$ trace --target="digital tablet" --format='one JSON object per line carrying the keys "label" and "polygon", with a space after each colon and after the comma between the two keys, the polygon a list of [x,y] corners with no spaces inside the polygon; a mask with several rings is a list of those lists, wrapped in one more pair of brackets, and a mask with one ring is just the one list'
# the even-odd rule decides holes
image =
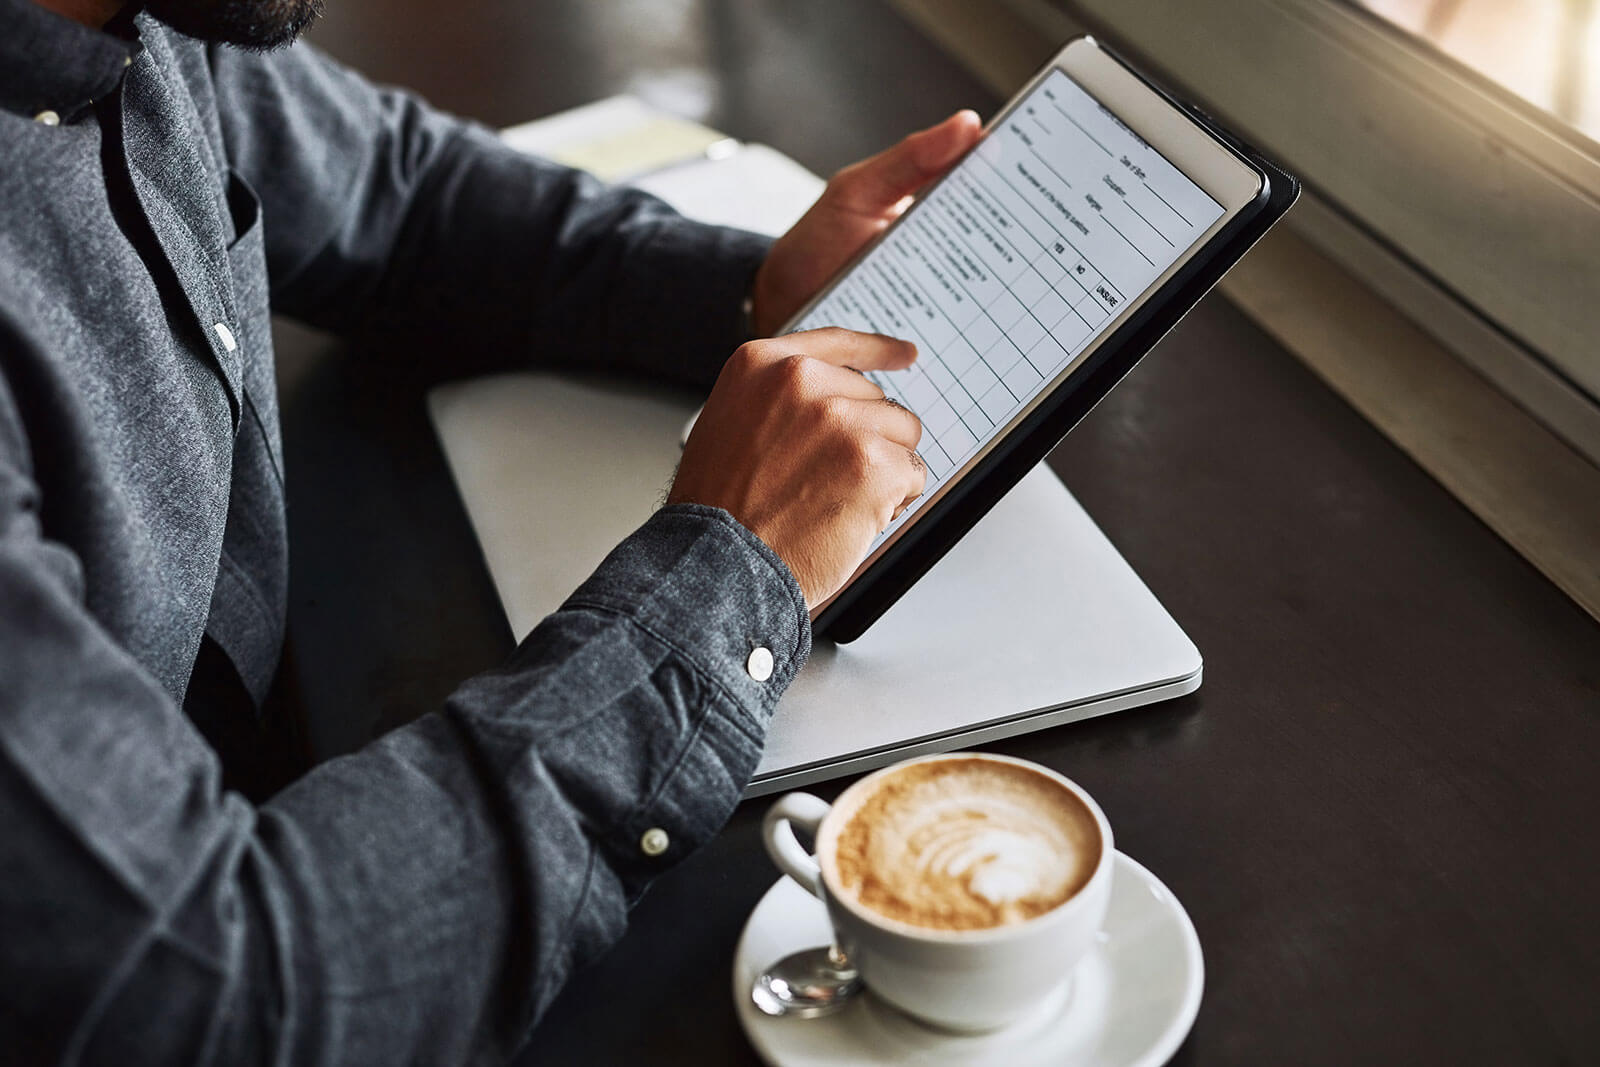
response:
{"label": "digital tablet", "polygon": [[927,467],[926,491],[881,534],[843,589],[813,611],[815,633],[840,642],[855,639],[918,579],[1097,402],[1286,209],[1298,193],[1297,181],[1149,81],[1092,38],[1081,37],[1065,46],[992,120],[973,149],[835,277],[781,332],[838,326],[911,340],[920,352],[912,368],[866,375],[923,420],[920,453]]}

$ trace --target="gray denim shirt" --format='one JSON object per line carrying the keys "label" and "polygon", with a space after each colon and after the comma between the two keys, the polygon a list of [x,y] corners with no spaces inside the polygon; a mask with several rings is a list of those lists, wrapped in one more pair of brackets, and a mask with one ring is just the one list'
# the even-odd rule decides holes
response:
{"label": "gray denim shirt", "polygon": [[[251,716],[276,672],[284,625],[288,557],[268,307],[351,337],[370,358],[426,351],[438,375],[533,364],[632,372],[707,384],[740,338],[738,306],[766,244],[752,235],[691,224],[653,200],[505,150],[492,135],[371,85],[303,46],[264,56],[192,42],[141,16],[96,33],[20,0],[0,1],[0,1058],[10,1062],[390,1064],[500,1061],[520,1044],[568,974],[620,936],[627,907],[653,877],[719,829],[754,768],[772,709],[811,646],[804,598],[784,564],[724,511],[667,506],[624,542],[501,668],[464,683],[444,706],[352,755],[320,766],[258,807],[221,788],[221,765],[184,712]],[[197,695],[191,682],[207,648],[232,664],[233,696]],[[775,654],[774,676],[759,682],[744,667],[756,645]],[[665,831],[665,851],[641,846],[650,830]]]}

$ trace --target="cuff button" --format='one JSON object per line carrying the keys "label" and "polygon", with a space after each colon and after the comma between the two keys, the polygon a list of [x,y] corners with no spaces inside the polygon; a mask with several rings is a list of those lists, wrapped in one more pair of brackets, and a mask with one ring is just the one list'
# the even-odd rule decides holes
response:
{"label": "cuff button", "polygon": [[667,832],[658,827],[653,827],[644,832],[640,840],[640,849],[647,857],[657,857],[665,853],[669,849],[670,841]]}
{"label": "cuff button", "polygon": [[756,682],[763,683],[770,679],[774,670],[774,657],[770,650],[765,647],[758,646],[750,654],[746,664],[747,672]]}

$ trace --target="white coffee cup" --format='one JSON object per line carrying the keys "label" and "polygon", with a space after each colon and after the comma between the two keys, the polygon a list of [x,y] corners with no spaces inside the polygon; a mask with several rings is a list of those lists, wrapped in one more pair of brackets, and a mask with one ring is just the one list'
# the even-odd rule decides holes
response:
{"label": "white coffee cup", "polygon": [[[956,753],[910,760],[881,770],[851,785],[832,806],[809,793],[787,793],[768,810],[762,830],[767,851],[779,869],[825,903],[839,942],[876,996],[918,1019],[945,1029],[974,1032],[996,1029],[1022,1018],[1068,981],[1076,964],[1086,955],[1104,921],[1110,899],[1114,850],[1111,829],[1102,810],[1084,790],[1054,771],[1029,762],[991,754]],[[832,818],[833,813],[848,813],[885,777],[915,763],[953,759],[996,761],[1022,767],[1047,778],[1074,794],[1093,817],[1100,838],[1099,858],[1086,884],[1064,902],[1036,917],[1007,925],[961,930],[944,930],[911,925],[867,909],[833,883],[833,863],[819,864],[796,839],[795,827],[813,836],[819,856],[832,849],[847,818]]]}

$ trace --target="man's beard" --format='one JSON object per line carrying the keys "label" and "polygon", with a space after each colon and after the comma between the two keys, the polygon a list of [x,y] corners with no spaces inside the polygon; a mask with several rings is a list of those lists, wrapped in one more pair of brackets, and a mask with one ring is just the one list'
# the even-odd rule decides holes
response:
{"label": "man's beard", "polygon": [[265,51],[289,44],[323,13],[322,0],[150,0],[144,7],[149,14],[183,34],[204,41],[233,44],[247,49]]}

